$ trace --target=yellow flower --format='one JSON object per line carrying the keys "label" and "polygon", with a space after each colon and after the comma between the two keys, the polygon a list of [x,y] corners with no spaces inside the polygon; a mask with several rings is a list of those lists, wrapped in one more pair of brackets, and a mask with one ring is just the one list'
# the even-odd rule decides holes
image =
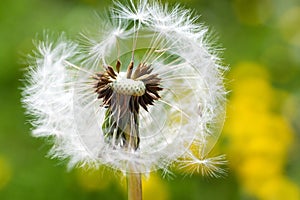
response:
{"label": "yellow flower", "polygon": [[285,199],[290,200],[299,200],[300,198],[300,191],[298,186],[294,183],[287,179],[286,177],[282,176],[277,176],[279,177],[274,177],[266,182],[265,183],[260,190],[259,195],[262,200],[281,200]]}
{"label": "yellow flower", "polygon": [[239,180],[244,189],[249,193],[263,200],[292,199],[299,199],[299,188],[286,178],[277,178],[284,177],[284,169],[289,148],[292,144],[294,134],[292,129],[284,118],[278,112],[280,105],[278,98],[283,97],[281,93],[273,89],[268,80],[268,75],[261,65],[253,63],[248,63],[244,62],[237,66],[232,75],[235,82],[232,87],[233,91],[228,110],[227,122],[224,129],[226,138],[228,142],[227,148],[231,167],[236,171]]}

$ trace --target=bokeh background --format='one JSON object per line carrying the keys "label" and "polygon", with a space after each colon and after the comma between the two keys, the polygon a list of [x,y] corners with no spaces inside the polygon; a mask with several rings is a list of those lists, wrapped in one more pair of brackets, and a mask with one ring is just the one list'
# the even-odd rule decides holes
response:
{"label": "bokeh background", "polygon": [[[214,152],[216,154],[226,154],[228,158],[227,176],[217,179],[203,177],[199,174],[184,177],[178,173],[162,179],[159,174],[153,174],[143,183],[145,200],[171,200],[175,199],[198,200],[250,200],[254,199],[271,200],[300,200],[300,194],[300,78],[300,0],[184,0],[177,1],[169,0],[170,4],[181,3],[187,7],[195,9],[196,13],[201,15],[200,21],[209,27],[212,34],[217,40],[216,46],[223,49],[223,64],[230,66],[230,71],[226,73],[226,87],[231,91],[228,96],[227,115],[222,135]],[[0,200],[45,200],[49,199],[64,200],[126,199],[126,182],[123,178],[102,170],[91,172],[77,170],[67,171],[65,163],[45,157],[50,147],[44,140],[30,137],[30,128],[20,102],[20,88],[25,66],[23,62],[26,54],[30,53],[33,47],[32,40],[36,35],[46,29],[57,31],[66,31],[69,36],[75,36],[94,15],[94,11],[100,12],[112,2],[101,0],[0,0]]]}

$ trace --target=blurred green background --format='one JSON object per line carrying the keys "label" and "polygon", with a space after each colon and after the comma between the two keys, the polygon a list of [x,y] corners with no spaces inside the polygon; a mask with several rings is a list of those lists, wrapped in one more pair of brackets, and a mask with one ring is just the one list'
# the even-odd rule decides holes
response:
{"label": "blurred green background", "polygon": [[[187,7],[195,9],[201,16],[200,20],[206,24],[217,39],[216,46],[224,48],[223,62],[232,69],[226,74],[226,86],[231,91],[228,97],[227,116],[222,136],[215,151],[216,155],[226,153],[229,163],[227,167],[228,175],[220,179],[204,178],[197,174],[185,177],[179,174],[162,179],[156,174],[152,174],[149,180],[144,182],[144,199],[171,200],[175,199],[198,200],[233,200],[237,199],[250,200],[254,199],[273,200],[300,200],[300,194],[300,88],[300,0],[183,0],[179,1],[169,0],[170,4],[181,3]],[[50,159],[45,156],[50,146],[42,139],[38,139],[30,137],[30,128],[20,102],[20,87],[25,65],[23,63],[25,54],[30,53],[33,48],[32,39],[45,29],[57,31],[66,31],[68,35],[75,36],[94,15],[94,11],[101,12],[112,2],[101,0],[1,0],[0,5],[0,200],[29,200],[54,199],[58,200],[85,199],[126,199],[125,179],[100,171],[86,173],[77,169],[68,172],[64,162]]]}

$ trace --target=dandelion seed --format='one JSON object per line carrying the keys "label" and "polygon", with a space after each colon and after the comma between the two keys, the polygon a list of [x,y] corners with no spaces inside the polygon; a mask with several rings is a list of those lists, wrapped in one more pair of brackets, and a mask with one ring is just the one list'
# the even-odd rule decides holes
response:
{"label": "dandelion seed", "polygon": [[[49,154],[56,158],[68,159],[70,168],[80,166],[98,167],[105,165],[126,173],[147,174],[151,171],[161,169],[168,171],[168,166],[176,161],[187,166],[194,162],[203,167],[202,172],[214,176],[221,171],[218,166],[223,163],[219,159],[211,159],[207,157],[218,139],[223,120],[225,92],[223,85],[222,74],[225,68],[218,63],[218,59],[205,40],[206,29],[196,23],[197,18],[192,17],[191,11],[177,6],[172,10],[166,5],[145,0],[140,0],[136,3],[130,0],[128,6],[118,2],[101,21],[108,21],[102,28],[107,35],[82,34],[81,42],[76,43],[70,40],[63,34],[57,39],[46,34],[45,39],[36,44],[37,49],[31,57],[32,61],[26,75],[27,83],[23,92],[23,102],[29,114],[35,116],[33,122],[33,135],[37,137],[54,136],[54,145]],[[189,149],[192,143],[197,145],[198,157]]]}

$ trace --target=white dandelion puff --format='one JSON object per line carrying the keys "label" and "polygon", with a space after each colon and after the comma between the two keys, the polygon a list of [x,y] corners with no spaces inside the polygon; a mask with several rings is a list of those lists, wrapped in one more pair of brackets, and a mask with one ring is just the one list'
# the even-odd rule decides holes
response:
{"label": "white dandelion puff", "polygon": [[113,12],[109,12],[98,16],[97,21],[99,22],[97,26],[96,30],[85,30],[86,33],[81,33],[81,39],[82,43],[81,46],[82,50],[81,51],[85,53],[87,57],[83,63],[89,66],[97,66],[100,64],[107,65],[105,58],[110,51],[115,50],[118,44],[118,40],[130,37],[132,33],[125,29],[128,29],[128,22],[120,18],[115,18],[111,16],[114,16]]}
{"label": "white dandelion puff", "polygon": [[222,168],[220,168],[226,164],[227,164],[226,157],[223,155],[218,156],[209,158],[198,158],[193,155],[189,155],[191,156],[183,160],[180,164],[180,168],[183,169],[187,169],[190,174],[197,173],[209,175],[209,176],[217,178],[222,177],[225,173],[226,175],[226,171]]}
{"label": "white dandelion puff", "polygon": [[167,4],[162,6],[159,2],[152,2],[151,6],[147,8],[151,14],[151,20],[149,20],[151,27],[162,34],[184,34],[186,38],[188,38],[192,41],[194,40],[203,39],[204,34],[207,32],[207,29],[201,25],[197,24],[198,16],[192,16],[193,12],[192,10],[182,8],[182,6],[178,5],[170,8]]}
{"label": "white dandelion puff", "polygon": [[[196,22],[198,17],[192,17],[190,11],[177,6],[172,10],[167,5],[143,0],[136,2],[130,0],[128,5],[116,2],[106,18],[107,23],[100,23],[97,33],[86,32],[80,41],[74,42],[66,38],[64,34],[57,39],[46,36],[44,40],[36,43],[36,48],[26,75],[27,82],[23,92],[23,102],[29,114],[33,115],[33,135],[37,137],[53,136],[54,144],[50,154],[55,158],[68,159],[70,168],[78,166],[98,167],[105,165],[123,172],[149,173],[151,171],[161,169],[168,171],[168,165],[178,162],[182,166],[192,167],[194,171],[198,171],[214,176],[223,172],[219,167],[223,162],[223,157],[209,158],[208,155],[218,139],[224,118],[225,93],[222,75],[225,68],[219,64],[219,60],[211,51],[205,40],[207,29]],[[189,148],[197,143],[197,157]]]}
{"label": "white dandelion puff", "polygon": [[126,5],[118,1],[116,1],[114,2],[115,6],[112,10],[117,14],[116,18],[119,18],[127,20],[131,20],[139,23],[136,25],[140,26],[142,23],[146,23],[148,21],[148,17],[150,17],[150,13],[148,9],[148,1],[144,0],[139,0],[136,2],[132,1],[134,0],[129,0]]}

